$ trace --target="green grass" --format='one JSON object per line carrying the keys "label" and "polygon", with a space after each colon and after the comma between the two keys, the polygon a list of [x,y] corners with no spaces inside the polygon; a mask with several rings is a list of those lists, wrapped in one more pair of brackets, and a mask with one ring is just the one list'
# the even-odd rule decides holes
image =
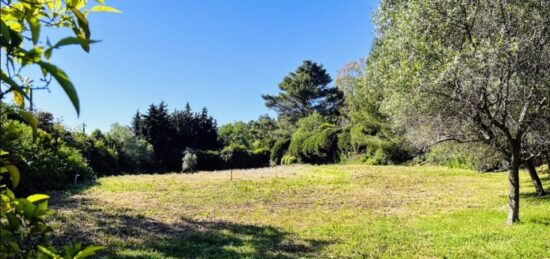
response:
{"label": "green grass", "polygon": [[[458,258],[485,257],[508,258],[550,258],[550,196],[534,197],[534,188],[526,173],[522,172],[521,223],[510,227],[505,224],[507,208],[507,182],[506,173],[482,174],[467,170],[432,167],[382,167],[358,165],[334,165],[330,166],[299,166],[233,171],[233,182],[228,171],[187,175],[177,174],[108,177],[99,179],[95,185],[61,195],[52,203],[57,211],[52,220],[56,229],[55,240],[59,242],[82,241],[107,246],[106,255],[119,258],[228,258],[247,257],[251,258],[344,257],[362,258],[367,257],[441,257]],[[545,187],[550,190],[550,181],[544,180]]]}

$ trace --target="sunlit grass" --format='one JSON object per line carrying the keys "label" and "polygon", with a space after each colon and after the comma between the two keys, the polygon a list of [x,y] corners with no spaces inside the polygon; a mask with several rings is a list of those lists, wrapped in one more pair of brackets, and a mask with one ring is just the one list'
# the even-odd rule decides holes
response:
{"label": "sunlit grass", "polygon": [[[357,165],[279,167],[254,170],[233,170],[233,182],[229,171],[209,173],[125,176],[101,178],[95,185],[67,195],[54,203],[58,212],[55,218],[58,239],[83,240],[107,246],[108,252],[116,257],[135,258],[195,257],[421,257],[487,257],[550,258],[550,198],[533,196],[534,189],[526,173],[522,173],[521,223],[512,227],[506,226],[507,179],[505,174],[482,174],[471,171],[438,167],[405,167],[395,166],[381,167]],[[550,190],[550,183],[545,181],[545,187]]]}

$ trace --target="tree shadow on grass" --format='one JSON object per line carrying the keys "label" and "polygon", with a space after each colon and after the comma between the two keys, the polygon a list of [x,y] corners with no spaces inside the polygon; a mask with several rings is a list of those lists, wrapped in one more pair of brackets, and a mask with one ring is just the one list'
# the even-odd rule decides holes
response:
{"label": "tree shadow on grass", "polygon": [[[218,220],[197,220],[181,217],[173,223],[167,223],[140,215],[124,209],[110,209],[108,212],[96,205],[89,206],[95,202],[80,197],[78,203],[81,207],[73,208],[73,213],[69,215],[57,214],[55,221],[60,222],[62,230],[54,235],[54,244],[62,244],[80,242],[88,244],[100,244],[108,248],[99,256],[107,256],[117,258],[165,258],[169,257],[182,258],[282,258],[316,257],[321,248],[331,243],[330,241],[320,240],[302,239],[293,234],[271,226],[262,226]],[[75,202],[68,199],[65,204],[69,206]]]}

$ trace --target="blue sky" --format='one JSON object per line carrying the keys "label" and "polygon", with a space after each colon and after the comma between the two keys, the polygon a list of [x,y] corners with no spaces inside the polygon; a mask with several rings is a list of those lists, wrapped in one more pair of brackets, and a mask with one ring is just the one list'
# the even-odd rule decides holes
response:
{"label": "blue sky", "polygon": [[72,127],[85,122],[89,129],[96,128],[107,130],[113,122],[128,124],[136,110],[145,111],[150,104],[165,101],[171,109],[182,108],[188,101],[196,112],[205,105],[220,124],[241,120],[248,121],[266,113],[274,115],[265,108],[261,95],[278,93],[277,86],[281,79],[307,59],[323,64],[334,79],[339,68],[348,62],[367,55],[375,35],[371,17],[379,1],[359,0],[193,0],[152,1],[140,0],[107,0],[107,4],[120,9],[123,14],[93,13],[89,16],[93,38],[103,41],[93,45],[89,54],[73,46],[54,52],[52,61],[67,72],[77,87],[81,103],[81,116],[77,117],[68,100],[57,85],[52,84],[50,93],[44,91],[36,92],[36,104],[39,109],[51,111],[67,125]]}

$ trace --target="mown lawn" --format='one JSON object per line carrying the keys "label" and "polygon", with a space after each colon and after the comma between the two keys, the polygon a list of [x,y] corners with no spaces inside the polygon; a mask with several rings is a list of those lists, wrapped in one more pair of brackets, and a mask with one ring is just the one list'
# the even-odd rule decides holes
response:
{"label": "mown lawn", "polygon": [[[56,230],[55,241],[62,242],[79,240],[107,246],[106,255],[119,258],[235,258],[240,257],[273,258],[319,257],[326,258],[356,257],[449,257],[550,258],[550,196],[540,198],[533,195],[534,188],[526,173],[522,172],[521,223],[510,227],[505,224],[507,208],[507,177],[504,173],[482,174],[466,170],[437,167],[405,167],[395,166],[381,167],[358,165],[336,165],[332,166],[302,166],[233,171],[233,182],[228,171],[209,173],[125,176],[101,178],[95,184],[74,191],[56,195],[52,207],[58,211],[52,218]],[[542,175],[546,189],[550,189],[550,182]]]}

